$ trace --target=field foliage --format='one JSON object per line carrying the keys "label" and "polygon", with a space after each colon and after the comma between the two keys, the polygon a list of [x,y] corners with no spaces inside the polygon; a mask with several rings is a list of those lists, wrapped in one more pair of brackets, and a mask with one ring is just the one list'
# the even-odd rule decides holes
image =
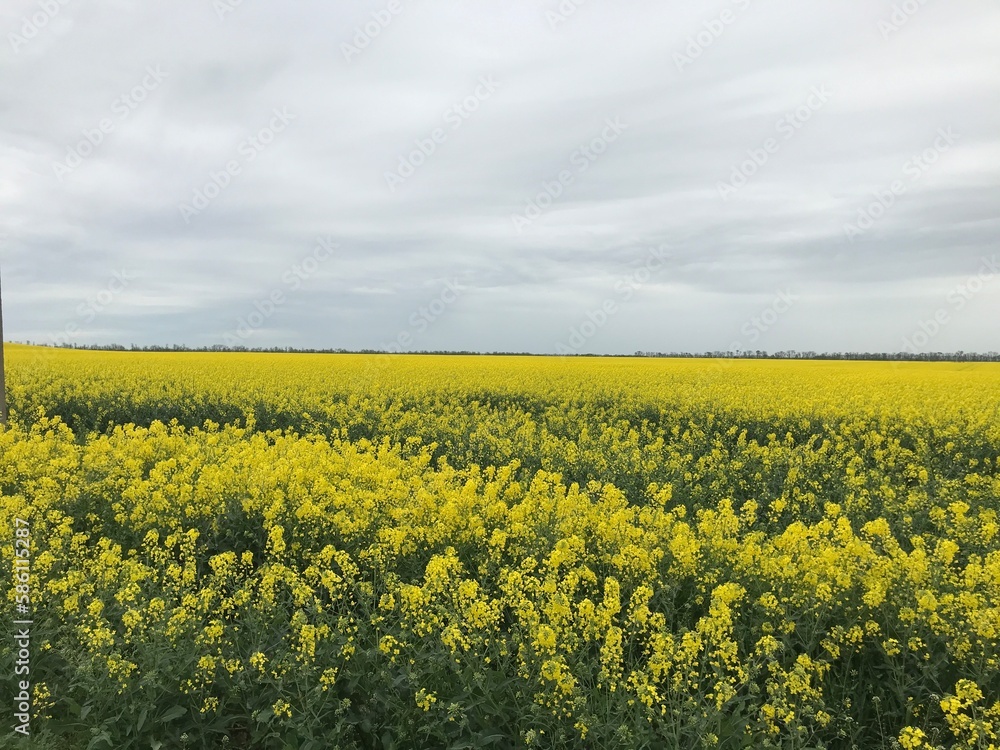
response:
{"label": "field foliage", "polygon": [[[644,748],[1000,748],[1000,366],[880,363],[319,355],[97,353],[7,346],[11,426],[0,430],[0,528],[13,530],[15,517],[31,521],[34,709],[32,744],[60,748]],[[13,613],[14,584],[3,575],[0,596]],[[0,674],[13,675],[13,652],[3,646]],[[0,553],[13,558],[12,534],[4,534]]]}

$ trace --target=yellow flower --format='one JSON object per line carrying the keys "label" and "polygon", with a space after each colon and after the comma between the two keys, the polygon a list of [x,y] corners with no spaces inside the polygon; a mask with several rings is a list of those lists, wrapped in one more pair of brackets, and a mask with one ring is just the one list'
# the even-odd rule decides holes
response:
{"label": "yellow flower", "polygon": [[264,671],[267,662],[267,658],[264,653],[258,651],[251,655],[248,662],[255,668],[260,671]]}
{"label": "yellow flower", "polygon": [[292,717],[292,713],[290,704],[283,700],[280,699],[273,704],[272,709],[275,716],[290,718]]}
{"label": "yellow flower", "polygon": [[433,705],[437,702],[437,698],[434,693],[428,692],[426,689],[422,688],[416,693],[415,699],[416,705],[424,711],[429,711]]}
{"label": "yellow flower", "polygon": [[920,728],[906,727],[899,733],[898,740],[901,747],[905,750],[921,750],[927,746],[925,742],[927,736]]}
{"label": "yellow flower", "polygon": [[538,630],[534,642],[535,647],[539,652],[548,653],[554,653],[556,648],[556,634],[554,630],[547,625],[541,625]]}

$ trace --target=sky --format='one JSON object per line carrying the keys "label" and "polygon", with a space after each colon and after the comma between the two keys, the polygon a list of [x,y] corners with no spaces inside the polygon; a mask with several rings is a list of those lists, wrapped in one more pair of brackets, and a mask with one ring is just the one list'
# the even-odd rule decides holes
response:
{"label": "sky", "polygon": [[588,0],[355,0],[350,3],[191,0],[151,3],[134,0],[5,0],[0,11],[0,263],[6,340],[48,343],[499,351],[623,354],[638,351],[997,351],[1000,345],[1000,4],[995,0],[811,0],[724,0],[701,3]]}

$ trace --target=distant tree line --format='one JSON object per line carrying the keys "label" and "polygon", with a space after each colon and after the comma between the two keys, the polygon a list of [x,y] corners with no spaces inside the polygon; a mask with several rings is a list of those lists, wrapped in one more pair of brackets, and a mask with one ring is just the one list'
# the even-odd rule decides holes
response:
{"label": "distant tree line", "polygon": [[[580,353],[571,356],[583,357],[656,358],[699,358],[813,360],[967,362],[1000,362],[1000,352],[926,352],[922,353],[902,352],[825,352],[784,350],[771,353],[763,350],[751,350],[732,352],[718,350],[702,352],[663,352],[641,350],[629,355]],[[192,347],[182,344],[141,346],[133,344],[128,347],[118,344],[62,344],[54,348],[100,351],[171,352],[291,353],[316,354],[388,354],[385,350],[368,349],[352,350],[340,348],[252,347],[216,345],[201,347]],[[462,350],[421,350],[402,353],[418,355],[487,356],[536,356],[541,357],[562,355],[499,351],[481,352]]]}
{"label": "distant tree line", "polygon": [[955,352],[925,352],[921,353],[901,352],[825,352],[786,350],[771,353],[761,350],[751,351],[730,352],[716,351],[701,353],[636,351],[632,356],[639,357],[674,358],[715,358],[837,360],[882,361],[937,361],[960,362],[1000,362],[1000,352],[993,351],[984,353],[959,351]]}

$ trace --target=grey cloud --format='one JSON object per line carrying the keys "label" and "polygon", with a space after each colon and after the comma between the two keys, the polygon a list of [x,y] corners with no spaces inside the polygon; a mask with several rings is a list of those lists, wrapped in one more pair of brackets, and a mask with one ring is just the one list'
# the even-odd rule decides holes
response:
{"label": "grey cloud", "polygon": [[[927,5],[884,39],[894,3],[824,0],[804,6],[737,1],[679,8],[641,0],[625,8],[592,0],[552,30],[545,14],[559,3],[403,4],[405,8],[348,63],[341,49],[385,4],[370,0],[341,7],[315,2],[286,6],[242,2],[221,18],[208,0],[152,5],[137,2],[69,3],[16,52],[10,38],[38,8],[36,1],[12,0],[0,15],[0,242],[7,337],[33,341],[62,329],[122,264],[135,269],[136,281],[76,334],[76,342],[213,344],[271,290],[289,290],[287,303],[252,334],[252,344],[372,348],[411,328],[410,316],[435,297],[446,279],[461,278],[463,295],[414,338],[414,348],[550,351],[657,246],[669,247],[673,258],[586,346],[596,352],[725,348],[779,289],[796,288],[801,300],[760,338],[759,348],[894,350],[955,284],[997,250],[1000,148],[999,72],[992,63],[1000,6],[986,0],[963,0],[956,6]],[[860,236],[850,243],[843,230],[933,142],[939,129],[951,127],[961,137]],[[934,343],[969,350],[996,349],[1000,281],[985,288]],[[341,248],[292,293],[281,277],[322,235],[336,238]],[[727,200],[718,187],[771,137],[779,146]],[[576,154],[616,116],[629,127],[584,169]],[[124,117],[114,103],[142,82],[148,66],[161,66],[169,75]],[[114,126],[61,181],[53,170],[105,118]],[[395,191],[385,178],[438,130],[444,137]],[[573,177],[522,232],[512,224],[564,170]],[[801,107],[815,87],[829,87],[830,99],[788,134],[778,122]],[[483,75],[501,84],[457,125],[446,115],[472,93]],[[267,125],[276,107],[294,112],[295,120],[260,148],[244,145]],[[239,171],[186,223],[180,207],[217,190],[211,185],[234,159]],[[706,45],[703,33],[728,7],[736,18]],[[681,70],[676,60],[693,43],[702,48]]]}

